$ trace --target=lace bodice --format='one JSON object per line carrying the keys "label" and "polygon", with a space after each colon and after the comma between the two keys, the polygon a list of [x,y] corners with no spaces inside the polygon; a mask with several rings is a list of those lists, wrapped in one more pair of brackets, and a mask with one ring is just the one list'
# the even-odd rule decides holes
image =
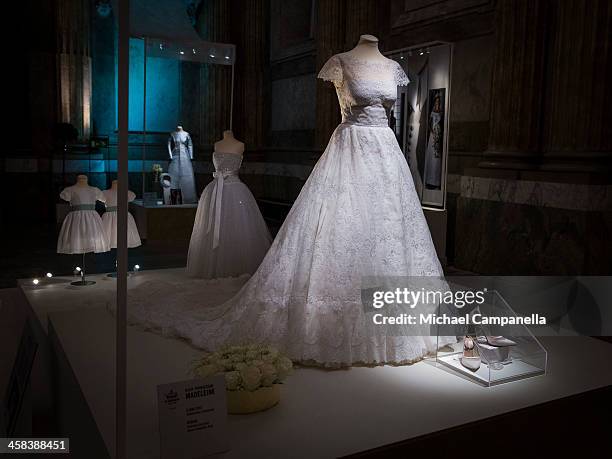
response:
{"label": "lace bodice", "polygon": [[217,152],[213,152],[213,162],[215,169],[215,175],[221,174],[225,177],[230,176],[237,176],[242,162],[243,157],[241,154],[229,153]]}
{"label": "lace bodice", "polygon": [[374,62],[355,57],[349,53],[340,53],[331,57],[322,68],[318,77],[327,81],[332,81],[335,85],[341,111],[343,123],[367,126],[388,126],[388,114],[397,97],[397,86],[407,85],[410,81],[398,62],[386,58],[384,62]]}

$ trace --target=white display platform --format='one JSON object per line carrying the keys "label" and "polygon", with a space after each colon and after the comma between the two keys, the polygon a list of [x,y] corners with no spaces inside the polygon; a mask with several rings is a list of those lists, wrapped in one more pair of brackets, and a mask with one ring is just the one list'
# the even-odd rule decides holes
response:
{"label": "white display platform", "polygon": [[[229,417],[231,451],[222,457],[231,458],[256,457],[281,457],[304,458],[335,457],[383,446],[607,386],[612,384],[612,367],[601,363],[612,360],[612,346],[605,342],[583,337],[542,337],[542,343],[549,352],[548,374],[487,389],[427,362],[401,367],[356,368],[332,371],[304,368],[295,370],[282,387],[281,403],[269,411],[250,415]],[[39,317],[48,318],[109,451],[114,451],[114,318],[99,302],[114,286],[114,282],[102,280],[100,275],[98,284],[76,290],[58,284],[25,291]],[[170,339],[131,326],[128,331],[128,404],[129,458],[159,457],[159,437],[157,428],[156,385],[189,378],[187,372],[192,360],[200,352],[183,341]],[[181,270],[164,270],[133,275],[129,283],[156,277],[172,278],[183,275]]]}

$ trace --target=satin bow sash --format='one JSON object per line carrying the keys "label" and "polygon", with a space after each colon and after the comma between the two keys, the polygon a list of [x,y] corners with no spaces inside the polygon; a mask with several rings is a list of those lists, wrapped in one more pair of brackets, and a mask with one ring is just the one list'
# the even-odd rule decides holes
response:
{"label": "satin bow sash", "polygon": [[213,173],[215,183],[212,194],[211,207],[209,215],[207,230],[207,235],[212,229],[213,233],[213,249],[216,249],[219,245],[220,226],[222,202],[223,191],[225,178],[238,175],[238,171],[218,171]]}

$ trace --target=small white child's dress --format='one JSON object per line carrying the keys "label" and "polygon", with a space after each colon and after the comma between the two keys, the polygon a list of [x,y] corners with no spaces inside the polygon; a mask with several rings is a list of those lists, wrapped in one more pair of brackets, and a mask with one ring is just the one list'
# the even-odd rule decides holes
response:
{"label": "small white child's dress", "polygon": [[[105,232],[109,240],[111,248],[117,248],[117,190],[112,188],[104,191],[103,192],[105,199],[106,211],[102,216],[102,221]],[[141,245],[141,241],[136,224],[132,215],[128,212],[127,236],[128,240],[128,248],[133,248]],[[132,191],[128,191],[128,203],[134,200],[136,196]]]}
{"label": "small white child's dress", "polygon": [[70,211],[64,220],[58,237],[57,252],[64,254],[81,254],[93,252],[98,253],[110,251],[110,245],[102,224],[102,220],[95,208],[96,201],[105,202],[105,197],[100,189],[87,185],[74,185],[64,189],[60,194],[60,198],[70,203]]}

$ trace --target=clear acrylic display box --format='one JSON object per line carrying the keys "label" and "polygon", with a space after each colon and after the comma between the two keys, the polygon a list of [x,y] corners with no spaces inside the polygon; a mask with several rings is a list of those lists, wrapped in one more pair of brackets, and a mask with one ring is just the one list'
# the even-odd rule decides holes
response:
{"label": "clear acrylic display box", "polygon": [[[547,353],[545,349],[525,324],[511,324],[503,326],[496,324],[474,324],[475,319],[495,317],[517,318],[516,314],[497,290],[491,290],[484,293],[484,302],[476,307],[457,308],[452,305],[439,306],[438,316],[445,314],[449,316],[464,317],[470,316],[469,324],[451,325],[436,325],[438,344],[435,360],[437,364],[463,377],[487,387],[546,374],[547,365]],[[464,338],[467,334],[474,338],[481,358],[480,367],[476,370],[467,369],[461,362]],[[487,337],[502,336],[514,342],[511,346],[493,346],[487,342]],[[443,344],[453,340],[457,338],[456,343],[449,345]]]}

